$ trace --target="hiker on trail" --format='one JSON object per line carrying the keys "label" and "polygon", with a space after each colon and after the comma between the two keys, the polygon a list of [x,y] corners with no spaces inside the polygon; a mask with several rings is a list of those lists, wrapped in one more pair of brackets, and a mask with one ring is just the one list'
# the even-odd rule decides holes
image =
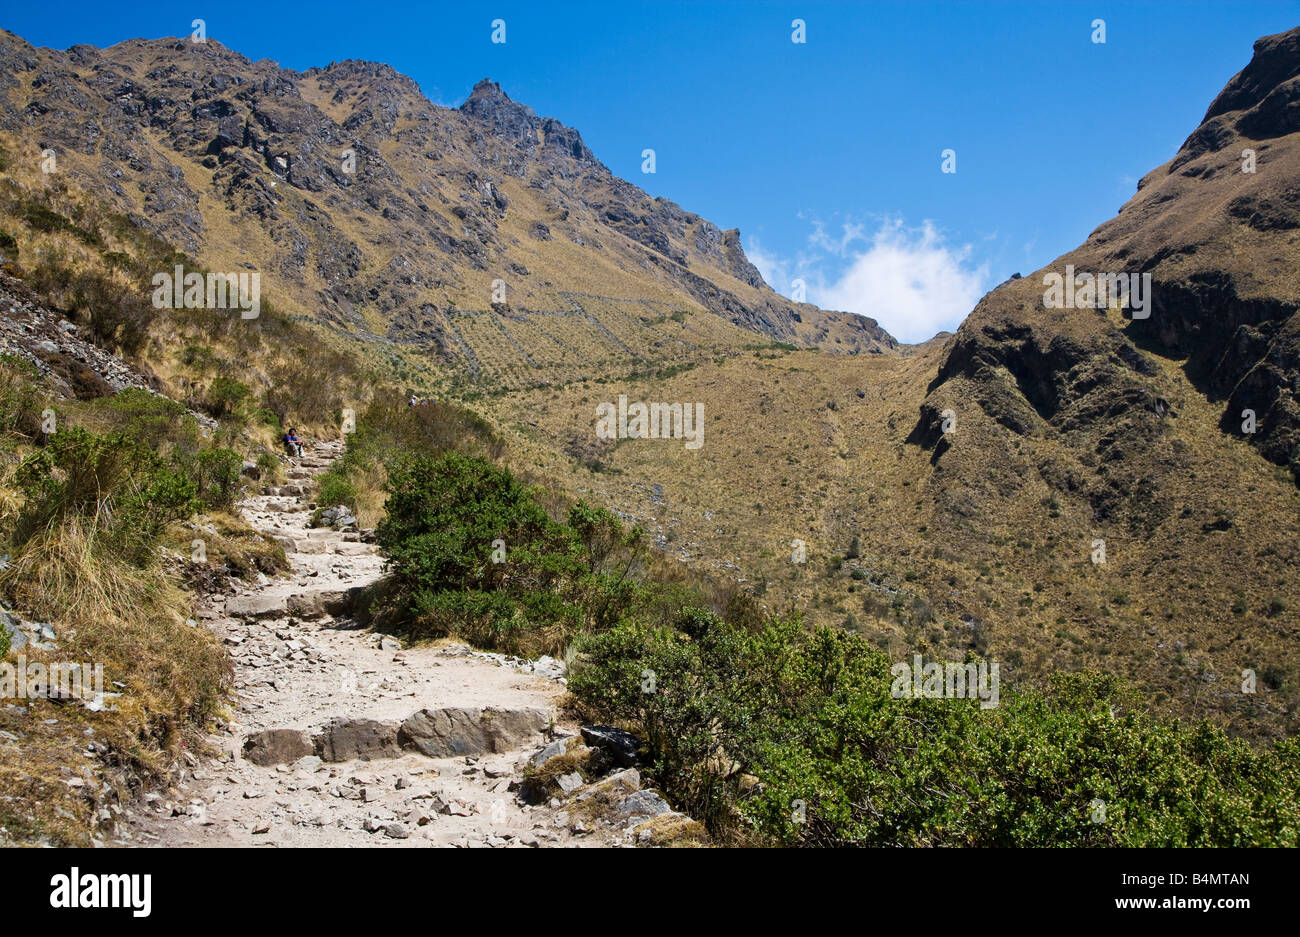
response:
{"label": "hiker on trail", "polygon": [[285,435],[284,440],[286,448],[291,456],[301,458],[303,453],[302,445],[296,435],[296,429],[291,427]]}
{"label": "hiker on trail", "polygon": [[420,402],[417,396],[413,392],[410,396],[408,407],[414,407]]}

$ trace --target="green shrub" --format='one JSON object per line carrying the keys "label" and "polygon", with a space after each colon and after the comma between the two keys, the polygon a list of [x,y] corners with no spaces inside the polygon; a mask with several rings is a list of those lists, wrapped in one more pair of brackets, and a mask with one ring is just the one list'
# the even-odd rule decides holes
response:
{"label": "green shrub", "polygon": [[[1296,845],[1300,822],[1300,744],[1294,738],[1260,753],[1207,724],[1188,727],[1128,709],[1132,697],[1113,676],[1094,673],[1059,675],[1045,688],[1002,693],[999,706],[983,710],[975,699],[894,699],[888,658],[855,635],[824,627],[807,632],[795,622],[772,620],[758,633],[740,631],[714,618],[691,613],[674,629],[626,623],[584,641],[568,684],[588,717],[629,725],[649,742],[653,779],[717,836],[797,845],[1170,846]],[[653,692],[646,692],[646,674],[654,675]]]}
{"label": "green shrub", "polygon": [[256,464],[262,479],[270,481],[278,478],[282,470],[283,466],[279,459],[270,453],[266,452],[261,452],[256,459]]}
{"label": "green shrub", "polygon": [[258,424],[270,427],[276,435],[281,435],[283,428],[278,415],[274,412],[265,408],[260,408],[253,413],[252,419]]}
{"label": "green shrub", "polygon": [[41,403],[35,384],[38,374],[35,368],[24,359],[9,355],[0,355],[0,445],[4,445],[7,437],[34,437],[39,430]]}
{"label": "green shrub", "polygon": [[[388,513],[377,529],[378,541],[389,554],[391,571],[400,591],[410,598],[416,637],[462,629],[489,636],[490,646],[521,648],[517,632],[559,630],[562,635],[574,626],[574,614],[547,596],[581,573],[574,534],[549,518],[528,489],[507,472],[478,457],[447,453],[440,457],[411,456],[390,467]],[[493,562],[494,541],[505,541],[505,562]]]}
{"label": "green shrub", "polygon": [[617,622],[641,594],[630,574],[638,531],[628,534],[609,512],[580,503],[571,506],[564,523],[551,518],[531,490],[509,472],[480,457],[449,452],[437,457],[410,455],[389,466],[387,515],[377,528],[377,538],[388,554],[397,613],[412,637],[425,638],[454,633],[483,646],[519,653],[559,653],[579,630],[601,630]]}
{"label": "green shrub", "polygon": [[194,473],[198,497],[205,506],[212,509],[230,507],[233,503],[238,492],[243,460],[239,454],[229,449],[202,449],[195,457]]}
{"label": "green shrub", "polygon": [[203,409],[215,418],[220,419],[234,414],[249,397],[251,393],[248,387],[241,382],[227,377],[217,377],[211,383],[202,402]]}
{"label": "green shrub", "polygon": [[343,474],[326,473],[319,477],[318,486],[317,502],[323,507],[341,505],[355,511],[357,492],[353,483]]}
{"label": "green shrub", "polygon": [[197,448],[200,436],[198,423],[181,404],[166,397],[137,388],[127,388],[105,400],[99,409],[111,422],[115,429],[159,451],[166,445],[183,445],[190,448]]}
{"label": "green shrub", "polygon": [[21,462],[14,477],[25,499],[16,523],[13,542],[16,548],[35,535],[73,515],[92,519],[98,536],[136,566],[146,564],[166,523],[189,516],[197,507],[197,483],[169,465],[149,447],[121,432],[99,437],[78,427],[67,427],[50,437],[45,447]]}

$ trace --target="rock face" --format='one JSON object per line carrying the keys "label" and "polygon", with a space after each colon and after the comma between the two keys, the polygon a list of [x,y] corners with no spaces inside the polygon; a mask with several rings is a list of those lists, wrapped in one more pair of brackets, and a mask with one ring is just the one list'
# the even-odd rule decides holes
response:
{"label": "rock face", "polygon": [[452,708],[435,710],[421,710],[408,718],[401,724],[399,740],[404,747],[413,748],[430,757],[444,757],[506,751],[521,746],[544,731],[550,723],[550,714],[540,709],[501,710],[470,708]]}
{"label": "rock face", "polygon": [[[246,59],[215,41],[133,40],[103,50],[78,45],[76,52],[34,48],[9,32],[0,33],[0,105],[0,143],[38,138],[49,148],[76,152],[63,174],[94,197],[128,214],[190,255],[237,256],[241,248],[226,231],[251,223],[274,249],[257,259],[264,292],[279,306],[365,339],[415,344],[474,374],[501,379],[510,372],[491,345],[507,334],[530,369],[589,345],[592,363],[614,354],[633,360],[665,344],[652,323],[680,309],[721,317],[737,329],[723,341],[738,346],[754,336],[853,354],[892,349],[896,342],[871,320],[788,301],[766,285],[741,248],[740,236],[614,176],[587,147],[578,131],[513,100],[494,81],[481,80],[458,109],[442,108],[425,99],[414,82],[385,65],[347,60],[301,73]],[[609,296],[588,296],[593,273],[606,280],[611,269],[620,275]],[[509,287],[504,303],[484,286],[497,277]],[[557,316],[572,320],[558,334],[548,326]],[[358,227],[352,221],[361,214],[380,223]]]}
{"label": "rock face", "polygon": [[[1168,410],[1151,381],[1158,369],[1150,354],[1185,360],[1184,371],[1200,391],[1220,408],[1222,430],[1239,434],[1243,409],[1256,413],[1257,429],[1244,437],[1269,460],[1300,474],[1300,288],[1295,278],[1296,241],[1284,233],[1300,227],[1300,33],[1299,29],[1258,40],[1251,63],[1228,83],[1174,158],[1139,181],[1137,194],[1079,248],[1032,275],[1006,282],[986,296],[958,331],[943,363],[913,440],[933,446],[940,402],[971,397],[989,417],[1023,437],[1084,428],[1106,438],[1134,416],[1125,451],[1152,443]],[[1150,273],[1152,296],[1147,316],[1121,319],[1097,308],[1045,309],[1044,275],[1063,272],[1068,264],[1078,272]],[[1110,484],[1101,483],[1094,501],[1104,514],[1114,493]]]}

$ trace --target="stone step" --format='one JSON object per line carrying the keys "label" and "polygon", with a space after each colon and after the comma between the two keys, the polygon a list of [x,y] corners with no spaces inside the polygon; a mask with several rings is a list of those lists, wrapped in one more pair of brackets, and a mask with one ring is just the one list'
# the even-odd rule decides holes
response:
{"label": "stone step", "polygon": [[287,613],[287,595],[269,595],[262,592],[228,598],[225,607],[225,614],[231,618],[258,619],[284,617]]}
{"label": "stone step", "polygon": [[336,717],[315,732],[297,728],[274,728],[247,735],[242,746],[245,759],[260,767],[288,763],[313,754],[326,762],[395,758],[414,750],[432,758],[471,756],[512,751],[538,744],[553,720],[553,712],[537,707],[510,709],[457,707],[417,711],[401,722],[350,716]]}
{"label": "stone step", "polygon": [[363,556],[376,555],[380,553],[379,547],[373,544],[354,542],[340,542],[335,545],[334,552],[339,555],[348,556]]}
{"label": "stone step", "polygon": [[325,588],[311,589],[291,594],[286,601],[286,610],[288,614],[303,620],[313,620],[327,615],[342,616],[350,614],[363,590],[360,586],[344,589],[331,589]]}
{"label": "stone step", "polygon": [[289,593],[256,593],[228,598],[225,607],[225,614],[231,618],[254,619],[283,618],[291,616],[306,620],[320,618],[326,615],[340,616],[350,614],[363,588],[358,586],[345,589],[335,589],[321,588]]}

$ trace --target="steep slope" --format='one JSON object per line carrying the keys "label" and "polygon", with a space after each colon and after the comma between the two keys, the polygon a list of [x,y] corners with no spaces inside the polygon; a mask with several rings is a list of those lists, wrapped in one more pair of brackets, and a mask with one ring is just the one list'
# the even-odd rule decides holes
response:
{"label": "steep slope", "polygon": [[10,151],[36,163],[45,149],[55,152],[58,173],[218,271],[257,270],[277,307],[365,340],[419,353],[493,390],[700,358],[774,340],[852,353],[890,351],[896,343],[871,320],[791,302],[771,291],[745,257],[738,235],[613,176],[572,129],[509,99],[496,83],[481,81],[459,110],[429,103],[412,80],[381,64],[349,61],[299,73],[247,59],[211,40],[133,40],[102,50],[80,44],[65,52],[34,48],[8,32],[0,35],[0,124]]}
{"label": "steep slope", "polygon": [[[609,176],[574,131],[534,113],[482,82],[460,110],[438,109],[388,67],[350,61],[299,74],[175,40],[49,53],[7,38],[4,134],[11,155],[56,148],[62,175],[193,249],[213,269],[261,268],[276,301],[397,369],[428,358],[494,396],[479,405],[511,440],[510,462],[619,510],[685,563],[728,571],[772,606],[858,629],[895,655],[993,656],[1010,682],[1090,665],[1134,679],[1158,709],[1219,719],[1248,736],[1295,732],[1299,699],[1300,496],[1292,469],[1297,437],[1296,257],[1297,33],[1265,38],[1173,160],[1145,177],[1135,197],[1075,251],[988,294],[955,335],[901,350],[871,322],[789,304],[756,282],[735,237]],[[678,440],[598,439],[594,408],[623,394],[632,400],[704,403],[704,448],[689,451]],[[1044,277],[1074,272],[1151,274],[1150,317],[1134,320],[1120,308],[1046,308]],[[354,174],[336,158],[347,147],[358,155]],[[496,278],[508,285],[506,302],[490,301]],[[807,563],[791,562],[794,540],[807,546]],[[1242,432],[1244,409],[1256,411],[1255,433]],[[1255,173],[1243,172],[1243,149],[1255,151]]]}
{"label": "steep slope", "polygon": [[[1300,472],[1300,187],[1300,29],[1258,40],[1252,62],[1229,82],[1172,160],[1143,177],[1136,195],[1076,250],[986,296],[958,331],[940,365],[910,440],[926,448],[935,466],[926,514],[930,529],[971,550],[1006,536],[1022,545],[1015,584],[998,582],[1001,601],[1017,593],[1030,598],[1020,616],[1025,648],[1057,662],[1105,648],[1173,696],[1202,698],[1193,711],[1215,710],[1243,720],[1293,721],[1297,676],[1295,608],[1300,503],[1293,483]],[[1150,274],[1149,307],[1049,308],[1053,273],[1066,280],[1071,274]],[[1259,671],[1289,700],[1280,713],[1242,691],[1243,670]],[[944,436],[939,415],[948,408],[958,415],[959,430]],[[1106,541],[1106,563],[1091,561],[1096,540]]]}
{"label": "steep slope", "polygon": [[[1295,263],[1300,242],[1300,30],[1258,40],[1251,64],[1231,80],[1172,160],[1146,175],[1118,216],[1097,229],[1082,246],[1033,275],[1007,284],[987,296],[962,328],[940,371],[939,384],[962,377],[986,384],[1000,366],[1011,371],[1018,397],[1035,411],[993,401],[986,388],[980,404],[991,417],[1023,434],[1041,419],[1068,427],[1071,409],[1095,393],[1141,401],[1141,380],[1154,372],[1143,351],[1180,361],[1186,377],[1211,400],[1222,404],[1222,429],[1239,434],[1243,408],[1256,411],[1258,427],[1248,438],[1271,462],[1295,466],[1300,438],[1300,370],[1300,320],[1295,316],[1300,289]],[[1067,264],[1079,272],[1150,273],[1153,301],[1146,317],[1123,322],[1099,309],[1044,309],[1044,274],[1064,274]]]}
{"label": "steep slope", "polygon": [[[907,357],[837,358],[813,352],[760,352],[661,379],[528,392],[499,401],[497,416],[549,471],[619,507],[685,562],[730,570],[777,608],[801,608],[814,619],[856,627],[900,659],[916,651],[959,659],[972,650],[999,659],[1006,681],[1092,666],[1133,679],[1155,707],[1178,714],[1218,718],[1245,735],[1295,732],[1299,694],[1300,495],[1294,477],[1300,358],[1296,345],[1300,220],[1294,194],[1300,136],[1296,115],[1299,30],[1259,41],[1253,63],[1233,79],[1173,161],[1147,175],[1135,197],[1081,247],[1031,275],[1009,281],[986,296],[955,335],[917,347]],[[661,441],[601,442],[590,433],[595,405],[625,391],[631,400],[696,400],[705,403],[705,445],[697,454]],[[1114,308],[1044,308],[1045,277],[1069,264],[1079,273],[1151,273],[1153,297],[1146,320]],[[1256,150],[1256,173],[1242,173],[1242,149]],[[1242,433],[1243,409],[1256,411],[1256,432]],[[791,562],[796,538],[806,544],[807,563]]]}

